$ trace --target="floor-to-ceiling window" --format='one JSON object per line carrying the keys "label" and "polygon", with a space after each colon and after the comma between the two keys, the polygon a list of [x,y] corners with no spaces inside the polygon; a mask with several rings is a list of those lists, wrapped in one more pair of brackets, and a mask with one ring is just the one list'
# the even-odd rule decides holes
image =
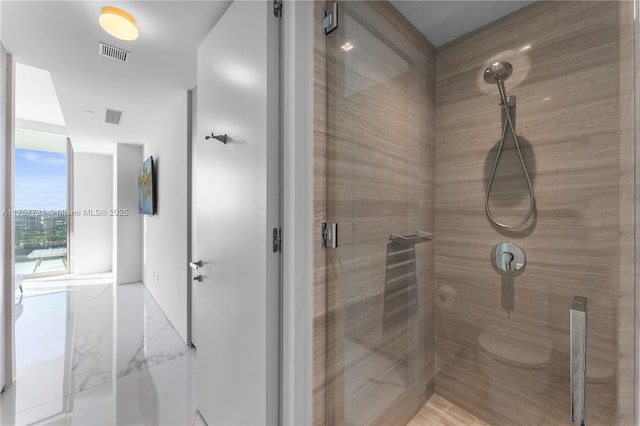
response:
{"label": "floor-to-ceiling window", "polygon": [[67,140],[65,136],[21,130],[17,130],[16,134],[14,183],[15,187],[15,210],[14,214],[15,232],[15,272],[24,276],[63,272],[67,272],[68,235],[67,194]]}

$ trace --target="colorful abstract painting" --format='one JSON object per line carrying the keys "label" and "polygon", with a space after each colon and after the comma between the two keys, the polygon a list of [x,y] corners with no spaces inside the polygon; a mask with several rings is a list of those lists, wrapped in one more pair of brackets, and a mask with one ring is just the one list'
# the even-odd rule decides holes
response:
{"label": "colorful abstract painting", "polygon": [[151,215],[155,214],[155,209],[154,196],[155,198],[154,189],[153,162],[153,158],[151,156],[141,164],[138,170],[138,190],[139,212],[142,214]]}

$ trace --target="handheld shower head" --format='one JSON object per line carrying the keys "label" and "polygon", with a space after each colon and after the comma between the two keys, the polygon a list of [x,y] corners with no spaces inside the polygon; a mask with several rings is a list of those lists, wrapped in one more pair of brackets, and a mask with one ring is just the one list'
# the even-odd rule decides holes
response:
{"label": "handheld shower head", "polygon": [[[485,211],[489,220],[499,227],[505,229],[514,229],[523,225],[529,220],[533,213],[535,205],[533,189],[530,178],[523,159],[514,125],[511,116],[513,112],[511,108],[515,106],[515,100],[511,104],[506,94],[504,81],[511,76],[514,67],[509,63],[504,61],[500,61],[492,64],[484,70],[483,76],[486,83],[492,84],[496,84],[500,95],[500,104],[503,111],[503,122],[502,133],[499,145],[485,195]],[[528,185],[530,199],[529,211],[517,225],[509,225],[499,222],[492,214],[489,204],[489,199],[498,164],[504,145],[506,134],[508,129],[510,129],[521,166]],[[504,263],[510,268],[512,259],[503,258]]]}
{"label": "handheld shower head", "polygon": [[511,75],[513,71],[512,65],[509,62],[501,61],[491,64],[484,72],[484,79],[486,83],[493,84],[498,84],[508,79]]}

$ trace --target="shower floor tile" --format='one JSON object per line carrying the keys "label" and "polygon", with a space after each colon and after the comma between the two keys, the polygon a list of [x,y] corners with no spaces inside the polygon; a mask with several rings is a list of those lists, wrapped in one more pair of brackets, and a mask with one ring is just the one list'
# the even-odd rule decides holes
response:
{"label": "shower floor tile", "polygon": [[434,394],[416,416],[409,422],[408,426],[489,426],[488,424],[465,411],[439,396]]}

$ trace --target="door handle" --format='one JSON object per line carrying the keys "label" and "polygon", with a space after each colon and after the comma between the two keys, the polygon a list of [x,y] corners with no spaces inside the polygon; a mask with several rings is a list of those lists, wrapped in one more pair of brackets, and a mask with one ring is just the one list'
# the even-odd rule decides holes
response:
{"label": "door handle", "polygon": [[201,282],[203,277],[202,276],[198,274],[193,277],[193,280],[196,281]]}
{"label": "door handle", "polygon": [[575,296],[570,309],[570,366],[571,420],[574,425],[585,426],[585,397],[586,375],[586,354],[587,332],[587,297]]}
{"label": "door handle", "polygon": [[189,262],[189,265],[191,269],[198,270],[202,265],[202,261],[200,260],[195,261]]}

